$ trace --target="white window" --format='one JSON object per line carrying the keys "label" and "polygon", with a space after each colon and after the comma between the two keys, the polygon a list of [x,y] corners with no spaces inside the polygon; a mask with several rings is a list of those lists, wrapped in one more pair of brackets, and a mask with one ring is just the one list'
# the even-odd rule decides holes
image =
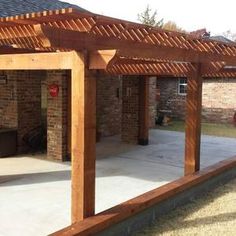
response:
{"label": "white window", "polygon": [[186,95],[187,93],[187,78],[179,78],[178,83],[178,94],[181,95]]}

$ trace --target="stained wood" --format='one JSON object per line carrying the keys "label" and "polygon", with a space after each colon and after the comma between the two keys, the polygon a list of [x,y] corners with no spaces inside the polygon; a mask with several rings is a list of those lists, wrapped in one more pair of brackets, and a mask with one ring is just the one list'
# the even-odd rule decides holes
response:
{"label": "stained wood", "polygon": [[116,37],[112,37],[102,36],[98,34],[87,34],[89,33],[65,29],[48,26],[36,25],[35,28],[37,34],[44,43],[44,47],[56,47],[69,49],[76,50],[86,49],[91,50],[119,50],[119,55],[126,57],[134,57],[153,59],[158,59],[178,61],[185,62],[199,62],[220,61],[224,61],[232,65],[236,65],[236,56],[232,55],[224,55],[219,53],[215,53],[198,50],[192,50],[178,47],[174,47],[158,44],[154,45],[138,41],[126,40],[121,40]]}
{"label": "stained wood", "polygon": [[72,223],[78,222],[87,217],[94,215],[95,203],[95,161],[96,155],[95,151],[96,135],[96,78],[90,74],[87,69],[87,57],[83,54],[77,52],[77,57],[74,58],[74,62],[72,70],[71,88],[72,100],[72,134],[71,138],[72,148],[71,152],[72,160],[72,173],[71,177],[72,183]]}
{"label": "stained wood", "polygon": [[73,60],[73,53],[71,52],[59,52],[57,53],[36,53],[24,54],[4,55],[0,55],[0,69],[3,70],[54,70],[67,69],[71,69]]}
{"label": "stained wood", "polygon": [[201,133],[201,121],[202,99],[202,81],[201,68],[201,64],[195,64],[194,66],[195,68],[189,76],[188,79],[187,95],[186,104],[186,117],[185,150],[185,175],[192,174],[200,169],[200,155]]}
{"label": "stained wood", "polygon": [[107,228],[116,224],[135,215],[140,212],[161,202],[167,200],[181,192],[202,183],[207,180],[216,176],[226,171],[236,168],[236,156],[228,159],[220,162],[201,171],[181,178],[177,180],[153,190],[135,198],[121,204],[87,219],[79,223],[72,225],[51,235],[54,236],[79,236],[96,235]]}
{"label": "stained wood", "polygon": [[[69,76],[68,75],[67,84],[67,95],[68,93],[67,102],[67,110],[68,108],[67,113],[67,151],[68,157],[71,157],[71,123],[72,119],[71,114],[72,114],[71,109],[71,103],[72,99],[71,94],[71,76]],[[71,71],[69,72],[67,72],[71,75]]]}
{"label": "stained wood", "polygon": [[103,70],[107,69],[108,66],[111,61],[115,56],[116,54],[116,50],[97,50],[99,51],[94,51],[90,53],[89,58],[89,69],[103,69]]}
{"label": "stained wood", "polygon": [[139,77],[139,138],[138,143],[141,145],[148,145],[149,137],[149,77],[141,76],[143,77]]}

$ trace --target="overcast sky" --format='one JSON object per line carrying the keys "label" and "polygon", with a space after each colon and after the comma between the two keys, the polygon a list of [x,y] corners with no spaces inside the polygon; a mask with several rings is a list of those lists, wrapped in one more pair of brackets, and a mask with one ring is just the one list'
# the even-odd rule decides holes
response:
{"label": "overcast sky", "polygon": [[137,21],[137,14],[143,11],[146,7],[148,3],[152,9],[156,9],[160,18],[164,18],[164,22],[170,20],[176,22],[179,26],[188,31],[193,31],[201,28],[205,28],[213,34],[220,34],[228,30],[236,33],[236,0],[162,0],[98,0],[61,0],[68,2],[73,3],[95,13],[106,15],[131,21]]}

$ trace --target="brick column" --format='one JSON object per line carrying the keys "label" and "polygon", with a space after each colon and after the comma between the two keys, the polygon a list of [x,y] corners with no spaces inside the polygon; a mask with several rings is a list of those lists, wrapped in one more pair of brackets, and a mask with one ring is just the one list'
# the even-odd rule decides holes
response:
{"label": "brick column", "polygon": [[121,130],[121,118],[122,98],[120,97],[121,93],[121,86],[122,82],[120,78],[103,74],[101,74],[96,77],[97,83],[97,95],[96,99],[97,105],[97,131],[102,137],[109,136],[120,134]]}
{"label": "brick column", "polygon": [[156,101],[157,93],[157,78],[155,77],[150,77],[149,80],[149,127],[152,128],[155,126],[155,119],[157,115],[157,99]]}
{"label": "brick column", "polygon": [[58,97],[53,97],[48,93],[47,123],[47,152],[48,158],[51,159],[65,161],[67,160],[67,125],[68,117],[67,119],[68,109],[68,80],[70,77],[70,73],[66,71],[49,71],[47,75],[47,85],[53,84],[57,84],[59,87],[59,93]]}
{"label": "brick column", "polygon": [[122,89],[123,94],[122,109],[122,116],[121,135],[122,141],[130,143],[134,143],[137,144],[139,133],[139,78],[137,77],[125,77],[123,78]]}

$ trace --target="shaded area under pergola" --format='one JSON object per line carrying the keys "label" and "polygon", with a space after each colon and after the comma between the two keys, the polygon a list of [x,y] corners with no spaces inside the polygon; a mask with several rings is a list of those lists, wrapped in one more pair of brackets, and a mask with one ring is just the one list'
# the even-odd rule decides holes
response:
{"label": "shaded area under pergola", "polygon": [[71,70],[71,107],[72,113],[71,128],[72,176],[72,223],[77,222],[94,215],[95,203],[95,144],[96,122],[96,70],[102,70],[113,75],[140,75],[140,85],[139,94],[140,98],[139,117],[139,144],[148,144],[148,76],[152,75],[171,76],[188,76],[187,113],[186,128],[185,167],[185,175],[192,174],[199,170],[200,156],[200,133],[202,94],[202,77],[236,77],[236,72],[233,68],[236,64],[236,45],[223,43],[205,38],[198,38],[188,34],[173,32],[103,16],[98,15],[73,9],[64,9],[53,11],[48,11],[4,18],[0,18],[0,70]]}

